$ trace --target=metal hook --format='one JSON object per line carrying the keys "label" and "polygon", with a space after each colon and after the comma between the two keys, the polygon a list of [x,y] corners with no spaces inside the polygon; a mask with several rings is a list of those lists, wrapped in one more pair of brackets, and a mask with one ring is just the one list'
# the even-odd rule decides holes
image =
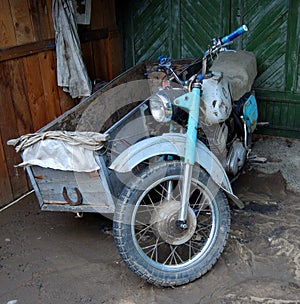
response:
{"label": "metal hook", "polygon": [[62,194],[65,200],[69,205],[73,206],[77,206],[82,204],[83,198],[81,193],[77,187],[74,188],[75,191],[77,196],[77,200],[76,202],[72,201],[68,195],[66,187],[63,187],[63,190]]}

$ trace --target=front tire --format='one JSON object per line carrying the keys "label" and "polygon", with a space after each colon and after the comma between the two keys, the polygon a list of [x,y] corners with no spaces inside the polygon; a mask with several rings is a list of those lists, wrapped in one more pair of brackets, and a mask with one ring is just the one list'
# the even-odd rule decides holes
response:
{"label": "front tire", "polygon": [[181,182],[183,175],[183,164],[177,160],[170,162],[162,162],[148,167],[123,190],[115,210],[113,227],[115,243],[122,258],[129,268],[140,277],[153,284],[164,286],[176,286],[188,283],[202,276],[214,265],[222,252],[227,240],[230,227],[230,213],[227,200],[224,194],[203,169],[194,166],[192,179],[190,200],[187,215],[188,230],[178,230],[176,224],[180,206]]}

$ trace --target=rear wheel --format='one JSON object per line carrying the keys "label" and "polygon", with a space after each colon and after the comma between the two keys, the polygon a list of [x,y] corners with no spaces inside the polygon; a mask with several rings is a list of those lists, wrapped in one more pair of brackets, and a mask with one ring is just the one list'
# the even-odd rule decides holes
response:
{"label": "rear wheel", "polygon": [[116,245],[124,261],[134,273],[151,283],[164,286],[173,286],[185,284],[198,278],[208,271],[215,263],[223,250],[227,239],[230,227],[230,214],[227,200],[224,194],[204,170],[198,167],[194,168],[191,186],[191,192],[187,216],[188,229],[184,230],[178,229],[176,223],[180,207],[182,172],[183,164],[177,160],[172,162],[158,163],[145,169],[142,174],[130,183],[123,191],[117,204],[114,219],[114,236]]}

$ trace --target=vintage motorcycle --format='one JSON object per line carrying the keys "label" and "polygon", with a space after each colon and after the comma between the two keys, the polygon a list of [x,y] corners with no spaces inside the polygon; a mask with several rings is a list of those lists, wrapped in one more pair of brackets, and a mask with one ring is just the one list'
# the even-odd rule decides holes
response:
{"label": "vintage motorcycle", "polygon": [[[257,107],[252,87],[256,74],[256,60],[254,54],[244,51],[229,51],[225,48],[233,39],[248,31],[247,27],[243,25],[229,35],[219,39],[214,39],[202,58],[192,62],[179,73],[175,71],[171,60],[167,57],[160,57],[158,61],[159,73],[163,75],[155,92],[136,105],[121,118],[117,117],[112,126],[106,128],[102,137],[103,143],[93,154],[99,169],[97,174],[78,173],[71,177],[69,172],[50,168],[33,161],[26,161],[25,150],[23,154],[30,178],[43,210],[51,210],[81,212],[99,212],[113,215],[113,229],[116,246],[123,260],[132,271],[147,282],[163,286],[176,286],[188,283],[200,277],[212,268],[221,254],[227,240],[230,228],[229,200],[242,209],[244,203],[232,192],[231,181],[238,175],[246,160],[251,146],[251,136],[257,123]],[[70,197],[64,185],[75,187],[77,201]],[[104,202],[101,207],[89,202],[95,198]],[[46,148],[47,152],[53,146],[53,142]],[[40,161],[41,152],[36,158]],[[85,187],[86,193],[79,188]],[[94,106],[90,112],[96,111]],[[67,162],[65,157],[62,162]]]}
{"label": "vintage motorcycle", "polygon": [[[214,265],[224,248],[230,228],[230,213],[228,205],[228,198],[242,208],[243,203],[233,194],[228,176],[235,177],[243,166],[250,150],[250,140],[257,121],[257,109],[255,97],[251,91],[256,72],[256,62],[253,54],[246,52],[233,52],[223,48],[234,39],[248,30],[244,24],[231,34],[220,39],[214,39],[201,61],[201,70],[190,76],[186,73],[187,80],[182,80],[172,68],[172,61],[166,57],[159,57],[159,68],[165,73],[166,77],[158,91],[148,98],[148,102],[153,118],[162,125],[169,133],[144,139],[129,147],[113,162],[110,168],[119,171],[127,171],[152,158],[151,165],[143,165],[135,178],[131,179],[122,192],[117,204],[114,217],[114,235],[117,248],[128,267],[139,276],[152,283],[167,286],[185,284],[198,278],[208,271]],[[208,71],[208,60],[218,53],[218,57]],[[197,68],[198,61],[188,67]],[[246,79],[241,81],[244,73]]]}

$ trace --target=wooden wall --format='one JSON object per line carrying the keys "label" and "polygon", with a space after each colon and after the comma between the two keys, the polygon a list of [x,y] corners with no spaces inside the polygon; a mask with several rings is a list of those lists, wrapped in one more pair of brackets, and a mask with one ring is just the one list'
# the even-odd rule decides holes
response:
{"label": "wooden wall", "polygon": [[[13,167],[21,161],[20,157],[11,146],[6,145],[7,140],[18,137],[24,134],[36,131],[81,101],[73,100],[56,85],[56,66],[54,32],[51,13],[52,9],[51,0],[0,0],[0,7],[0,194],[0,206],[4,205],[26,193],[31,187],[23,169]],[[116,25],[114,0],[92,0],[91,24],[87,26],[79,26],[80,37],[82,42],[82,52],[91,80],[110,80],[121,72],[121,57],[119,32]]]}

